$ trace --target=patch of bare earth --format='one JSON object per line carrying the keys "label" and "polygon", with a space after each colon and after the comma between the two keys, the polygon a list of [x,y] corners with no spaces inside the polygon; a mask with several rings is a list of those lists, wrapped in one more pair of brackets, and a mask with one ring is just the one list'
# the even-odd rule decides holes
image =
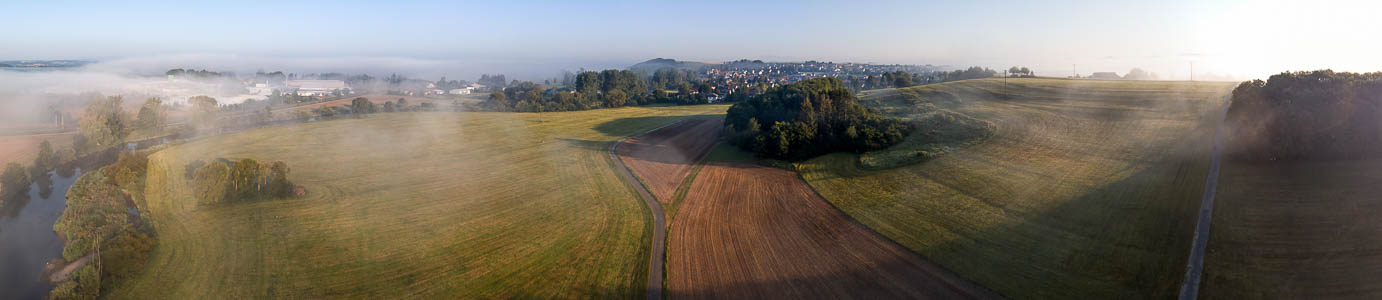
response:
{"label": "patch of bare earth", "polygon": [[616,152],[630,169],[642,179],[656,199],[663,203],[669,202],[675,193],[677,188],[690,173],[699,159],[710,150],[721,130],[723,118],[713,118],[711,119],[694,119],[683,121],[655,131],[626,140],[616,148]]}
{"label": "patch of bare earth", "polygon": [[691,185],[672,228],[668,246],[668,285],[671,298],[714,299],[778,299],[833,298],[871,299],[904,298],[950,299],[999,298],[995,294],[936,265],[850,220],[820,197],[791,171],[748,164],[719,162],[705,164]]}

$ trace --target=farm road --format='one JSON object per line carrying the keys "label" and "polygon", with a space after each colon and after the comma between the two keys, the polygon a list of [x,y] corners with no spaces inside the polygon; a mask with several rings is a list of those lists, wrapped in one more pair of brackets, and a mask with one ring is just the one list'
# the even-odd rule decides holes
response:
{"label": "farm road", "polygon": [[664,211],[660,204],[624,163],[616,153],[616,148],[622,143],[628,139],[646,134],[682,122],[680,121],[664,125],[639,134],[623,138],[611,144],[608,150],[611,159],[615,164],[626,181],[632,185],[648,206],[653,217],[653,228],[654,232],[651,242],[651,255],[648,275],[647,300],[663,300],[663,287],[666,229]]}
{"label": "farm road", "polygon": [[1209,238],[1214,201],[1220,167],[1220,161],[1223,144],[1224,125],[1232,94],[1232,88],[1223,98],[1223,108],[1219,116],[1214,142],[1210,166],[1202,199],[1190,255],[1187,263],[1185,280],[1180,289],[1179,300],[1192,300],[1197,299],[1201,279],[1206,248]]}

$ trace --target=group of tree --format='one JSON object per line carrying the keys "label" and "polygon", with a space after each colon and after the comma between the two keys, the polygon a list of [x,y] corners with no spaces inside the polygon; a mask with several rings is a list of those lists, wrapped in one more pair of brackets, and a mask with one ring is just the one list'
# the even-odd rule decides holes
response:
{"label": "group of tree", "polygon": [[56,170],[62,170],[61,166],[75,159],[72,149],[54,149],[49,141],[45,140],[39,143],[39,150],[32,163],[27,169],[19,162],[9,162],[0,173],[0,204],[9,204],[4,200],[24,196],[29,190],[30,185],[35,182],[39,182],[39,195],[46,198],[51,191],[51,181],[49,181],[48,172]]}
{"label": "group of tree", "polygon": [[1138,68],[1133,68],[1126,74],[1121,78],[1128,80],[1154,80],[1160,78],[1156,73],[1148,72],[1142,69]]}
{"label": "group of tree", "polygon": [[5,203],[7,199],[21,195],[29,190],[28,188],[31,182],[31,177],[22,165],[16,162],[10,162],[5,167],[2,173],[0,171],[0,203]]}
{"label": "group of tree", "polygon": [[1287,72],[1271,76],[1266,81],[1254,80],[1241,83],[1233,92],[1227,118],[1229,153],[1240,159],[1271,160],[1352,159],[1382,156],[1382,110],[1382,72],[1364,73],[1335,72],[1330,70]]}
{"label": "group of tree", "polygon": [[884,148],[902,141],[913,129],[910,123],[898,119],[885,117],[870,109],[858,104],[853,91],[846,88],[838,78],[816,78],[777,87],[750,99],[733,105],[729,108],[724,124],[732,143],[759,156],[791,160],[800,160],[827,153],[843,151],[856,153]]}
{"label": "group of tree", "polygon": [[659,85],[667,81],[655,78],[652,84],[643,79],[635,72],[626,70],[605,70],[600,72],[586,71],[576,74],[572,87],[551,88],[531,82],[517,82],[498,92],[491,93],[488,99],[480,103],[480,108],[492,111],[543,112],[584,110],[602,108],[609,108],[660,103],[683,105],[710,103],[713,91],[711,86],[694,81],[684,81],[670,91]]}
{"label": "group of tree", "polygon": [[484,85],[488,88],[496,90],[505,88],[509,83],[504,75],[500,74],[497,75],[483,74],[477,81],[478,84]]}
{"label": "group of tree", "polygon": [[358,97],[353,99],[350,107],[353,114],[358,117],[362,117],[367,114],[379,112],[378,111],[375,104],[366,98]]}
{"label": "group of tree", "polygon": [[252,159],[245,158],[234,162],[225,160],[208,163],[197,161],[189,162],[188,169],[198,166],[192,174],[192,187],[198,203],[208,205],[213,204],[249,201],[261,199],[292,197],[296,187],[287,177],[290,170],[286,164],[280,161],[264,164]]}
{"label": "group of tree", "polygon": [[1026,67],[1012,66],[1014,67],[1009,68],[1007,72],[1007,76],[1011,77],[1022,78],[1028,78],[1035,77],[1033,71]]}
{"label": "group of tree", "polygon": [[166,71],[165,74],[169,76],[182,77],[190,77],[196,79],[213,79],[225,77],[235,78],[234,73],[226,72],[217,72],[204,70],[186,69],[178,68]]}
{"label": "group of tree", "polygon": [[123,152],[117,161],[86,176],[82,176],[72,185],[67,194],[67,207],[52,228],[67,240],[62,252],[62,258],[70,262],[90,254],[95,254],[97,263],[89,263],[78,271],[74,278],[57,284],[49,295],[49,299],[98,299],[102,290],[112,290],[111,284],[118,284],[143,269],[157,241],[146,218],[141,222],[133,222],[128,210],[133,209],[140,210],[125,196],[142,194],[148,164],[146,153]]}
{"label": "group of tree", "polygon": [[160,128],[166,123],[167,115],[167,108],[163,103],[161,98],[148,98],[137,113],[133,126],[135,130],[155,130]]}
{"label": "group of tree", "polygon": [[973,66],[962,70],[956,70],[948,72],[937,72],[935,75],[939,82],[963,80],[971,79],[988,78],[998,76],[997,72],[991,69],[975,66]]}
{"label": "group of tree", "polygon": [[918,73],[911,73],[904,71],[895,71],[872,75],[850,75],[840,79],[848,87],[855,90],[864,90],[890,88],[899,88],[912,86],[925,83],[928,79]]}
{"label": "group of tree", "polygon": [[119,142],[128,135],[131,129],[130,123],[123,109],[123,98],[119,96],[111,96],[101,99],[92,99],[86,106],[84,115],[80,122],[80,134],[85,137],[85,141],[98,148],[109,147]]}
{"label": "group of tree", "polygon": [[697,74],[695,71],[678,68],[661,68],[654,71],[648,79],[651,86],[658,89],[669,90],[676,89],[681,86],[695,81]]}
{"label": "group of tree", "polygon": [[221,109],[216,99],[208,96],[195,96],[188,99],[188,102],[191,106],[191,123],[199,130],[205,132],[210,130],[214,130],[218,127],[219,115]]}
{"label": "group of tree", "polygon": [[442,76],[438,81],[434,83],[436,89],[448,90],[453,89],[463,88],[469,85],[469,82],[462,80],[452,80],[448,81],[446,77]]}

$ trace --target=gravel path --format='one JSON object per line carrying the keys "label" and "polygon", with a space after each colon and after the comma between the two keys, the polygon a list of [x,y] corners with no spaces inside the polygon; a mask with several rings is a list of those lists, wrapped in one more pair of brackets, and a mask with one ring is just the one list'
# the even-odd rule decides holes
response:
{"label": "gravel path", "polygon": [[1180,288],[1179,299],[1184,300],[1192,300],[1197,299],[1202,275],[1205,252],[1209,237],[1215,193],[1219,174],[1221,153],[1223,142],[1224,123],[1232,94],[1232,88],[1224,97],[1223,108],[1220,114],[1216,131],[1211,161],[1199,212],[1192,246],[1187,265],[1185,280]]}
{"label": "gravel path", "polygon": [[646,134],[680,122],[680,121],[658,127],[648,131],[621,139],[612,144],[608,150],[611,160],[615,163],[624,179],[632,185],[648,206],[653,216],[653,234],[648,278],[647,299],[654,300],[663,300],[663,287],[666,229],[664,211],[660,204],[637,178],[616,153],[615,149],[622,143],[628,139]]}

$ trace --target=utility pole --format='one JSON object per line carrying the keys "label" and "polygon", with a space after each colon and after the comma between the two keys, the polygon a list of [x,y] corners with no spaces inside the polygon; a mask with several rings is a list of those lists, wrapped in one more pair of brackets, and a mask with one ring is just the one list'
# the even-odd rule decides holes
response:
{"label": "utility pole", "polygon": [[1072,64],[1072,78],[1079,78],[1076,66],[1075,64]]}
{"label": "utility pole", "polygon": [[1193,74],[1194,76],[1193,65],[1193,61],[1192,61],[1189,63],[1190,67],[1190,81],[1194,81]]}
{"label": "utility pole", "polygon": [[1004,80],[1003,91],[1006,95],[1007,89],[1007,84],[1009,73],[1008,75],[1008,70],[1004,70]]}

